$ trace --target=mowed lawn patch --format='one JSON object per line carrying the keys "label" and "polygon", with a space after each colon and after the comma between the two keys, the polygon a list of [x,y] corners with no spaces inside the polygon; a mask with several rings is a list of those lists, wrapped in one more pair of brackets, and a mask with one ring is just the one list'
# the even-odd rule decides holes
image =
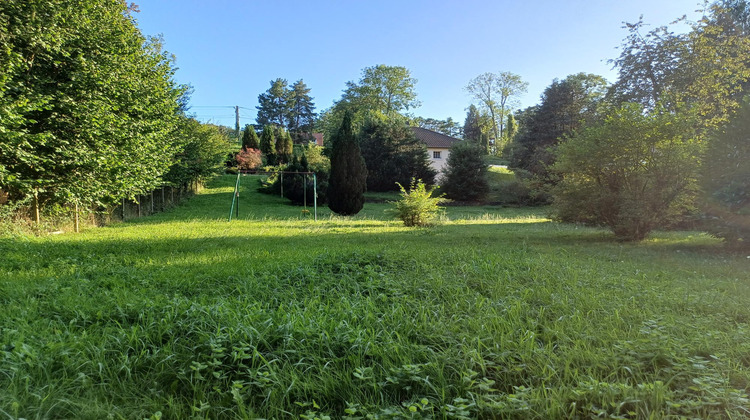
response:
{"label": "mowed lawn patch", "polygon": [[463,418],[666,417],[741,418],[748,415],[750,379],[750,258],[725,253],[717,240],[695,232],[663,232],[640,244],[617,243],[607,231],[553,223],[544,217],[544,209],[448,208],[441,224],[427,229],[409,229],[387,216],[388,203],[368,203],[356,218],[340,218],[319,207],[319,221],[281,198],[255,193],[256,179],[243,176],[238,219],[227,222],[235,178],[223,176],[181,207],[159,215],[78,234],[0,239],[0,417],[47,418],[325,418]]}

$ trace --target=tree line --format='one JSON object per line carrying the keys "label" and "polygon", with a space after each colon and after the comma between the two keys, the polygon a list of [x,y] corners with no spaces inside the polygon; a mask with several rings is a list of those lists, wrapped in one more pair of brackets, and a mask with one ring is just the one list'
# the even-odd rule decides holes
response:
{"label": "tree line", "polygon": [[626,240],[642,240],[655,228],[692,224],[739,244],[746,243],[750,236],[747,212],[749,203],[750,155],[747,138],[750,109],[747,90],[750,77],[750,8],[746,0],[721,0],[707,6],[701,19],[691,23],[691,31],[680,34],[665,26],[645,32],[643,21],[627,24],[629,34],[623,43],[619,57],[611,61],[618,70],[618,79],[610,85],[601,76],[579,73],[554,82],[543,92],[540,104],[517,112],[520,130],[504,152],[529,193],[539,201],[554,203],[557,218],[563,221],[602,225],[611,229],[617,237]]}
{"label": "tree line", "polygon": [[161,185],[184,185],[210,176],[220,167],[227,153],[227,142],[221,128],[197,123],[186,116],[189,88],[174,82],[174,59],[163,49],[161,39],[142,35],[132,18],[138,9],[116,0],[76,0],[61,2],[31,0],[0,2],[0,157],[0,193],[7,202],[19,206],[30,205],[37,220],[44,207],[75,204],[90,209],[104,209],[124,198],[132,199]]}

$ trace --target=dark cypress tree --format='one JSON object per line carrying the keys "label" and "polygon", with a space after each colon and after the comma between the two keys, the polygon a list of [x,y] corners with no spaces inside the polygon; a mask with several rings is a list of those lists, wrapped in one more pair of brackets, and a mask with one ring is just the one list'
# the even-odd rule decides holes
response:
{"label": "dark cypress tree", "polygon": [[263,129],[260,139],[260,150],[266,157],[267,163],[272,165],[275,164],[276,160],[275,139],[274,134],[274,127],[270,125],[266,125]]}
{"label": "dark cypress tree", "polygon": [[254,149],[259,149],[259,139],[255,130],[253,126],[249,124],[245,126],[242,138],[242,144],[243,148]]}
{"label": "dark cypress tree", "polygon": [[278,126],[276,133],[276,140],[275,149],[278,160],[278,163],[287,163],[291,161],[293,150],[293,142],[290,133],[284,129]]}
{"label": "dark cypress tree", "polygon": [[329,208],[334,212],[341,215],[355,215],[364,207],[364,193],[366,189],[367,170],[357,141],[353,132],[351,112],[347,111],[344,116],[341,126],[332,140],[331,169],[328,192]]}

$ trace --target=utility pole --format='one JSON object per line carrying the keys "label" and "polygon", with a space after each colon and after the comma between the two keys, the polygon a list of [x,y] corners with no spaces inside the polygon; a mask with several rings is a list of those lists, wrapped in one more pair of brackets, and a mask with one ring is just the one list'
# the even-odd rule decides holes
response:
{"label": "utility pole", "polygon": [[235,106],[236,121],[236,125],[235,127],[236,131],[236,135],[239,141],[241,142],[240,133],[240,123],[239,106]]}

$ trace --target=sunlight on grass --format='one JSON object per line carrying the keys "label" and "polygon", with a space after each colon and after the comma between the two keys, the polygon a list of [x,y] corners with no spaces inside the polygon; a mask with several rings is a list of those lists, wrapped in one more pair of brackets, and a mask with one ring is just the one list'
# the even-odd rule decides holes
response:
{"label": "sunlight on grass", "polygon": [[300,207],[255,191],[253,182],[242,184],[239,220],[227,221],[233,185],[231,177],[220,178],[179,208],[151,217],[84,232],[46,237],[0,238],[0,410],[10,418],[339,418],[412,418],[412,414],[435,418],[742,418],[748,405],[750,333],[750,259],[723,252],[718,240],[696,232],[659,232],[641,244],[616,242],[606,230],[551,222],[544,208],[448,207],[442,223],[430,228],[409,229],[386,214],[387,204],[369,202],[357,217],[339,217],[320,207],[318,222],[300,217]]}

